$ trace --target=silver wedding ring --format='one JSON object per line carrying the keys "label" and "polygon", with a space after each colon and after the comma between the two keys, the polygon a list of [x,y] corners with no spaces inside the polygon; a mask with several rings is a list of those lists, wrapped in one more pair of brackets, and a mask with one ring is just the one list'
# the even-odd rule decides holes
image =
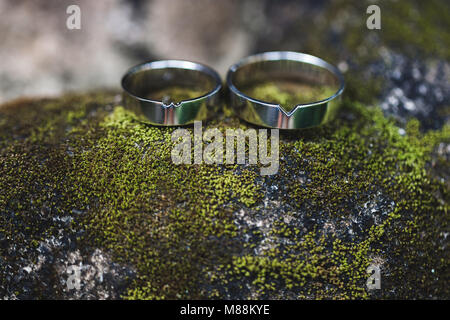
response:
{"label": "silver wedding ring", "polygon": [[[340,98],[345,86],[344,79],[340,71],[334,66],[315,56],[295,52],[280,51],[257,54],[247,57],[230,67],[226,79],[231,104],[238,116],[249,123],[270,128],[291,129],[307,128],[321,125],[333,119],[338,111]],[[144,63],[131,68],[122,79],[125,106],[133,111],[144,121],[151,124],[168,126],[190,124],[197,120],[204,120],[217,111],[219,104],[219,96],[222,86],[220,77],[216,71],[202,64],[181,60],[163,60]]]}
{"label": "silver wedding ring", "polygon": [[[124,91],[124,102],[126,107],[134,111],[138,117],[149,124],[169,126],[190,124],[197,120],[205,120],[218,105],[220,91],[222,86],[220,76],[212,69],[202,64],[181,60],[163,60],[143,63],[132,68],[122,78],[122,87]],[[163,91],[170,89],[189,92],[194,95],[176,99],[169,94],[164,96]]]}
{"label": "silver wedding ring", "polygon": [[[321,59],[311,55],[293,52],[279,51],[281,52],[268,52],[247,57],[230,67],[227,76],[227,84],[230,94],[230,101],[239,117],[250,123],[266,127],[286,129],[297,129],[317,126],[325,123],[334,118],[339,107],[339,99],[344,89],[344,79],[340,71],[335,67]],[[297,93],[301,99],[302,93],[310,92],[309,87],[320,88],[326,86],[327,90],[323,90],[327,95],[312,101],[302,101],[298,103],[291,103],[290,109],[282,105],[278,100],[267,101],[249,93],[247,88],[263,83],[274,83],[281,82],[287,82],[289,87],[297,87]]]}

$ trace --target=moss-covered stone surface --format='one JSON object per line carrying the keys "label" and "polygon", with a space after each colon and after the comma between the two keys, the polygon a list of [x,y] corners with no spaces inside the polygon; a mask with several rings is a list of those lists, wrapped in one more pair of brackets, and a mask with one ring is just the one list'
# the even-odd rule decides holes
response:
{"label": "moss-covered stone surface", "polygon": [[[104,298],[149,299],[212,298],[291,299],[450,298],[449,215],[449,152],[448,95],[444,99],[426,100],[430,94],[403,101],[392,109],[392,91],[407,85],[428,85],[430,92],[443,86],[439,76],[429,80],[424,69],[447,64],[448,54],[440,47],[423,47],[415,42],[428,37],[418,36],[407,42],[425,57],[419,65],[408,57],[409,47],[403,48],[400,36],[374,36],[386,46],[377,53],[355,48],[349,34],[344,34],[333,54],[319,38],[310,42],[307,47],[333,59],[343,58],[347,67],[347,90],[338,119],[322,127],[292,132],[280,131],[280,163],[277,175],[261,176],[258,165],[175,165],[171,158],[173,128],[153,127],[140,122],[124,108],[118,90],[71,94],[52,99],[26,99],[14,101],[0,107],[0,298]],[[225,103],[220,115],[204,124],[203,128],[217,128],[224,133],[227,128],[252,128],[237,118]],[[381,273],[381,290],[368,290],[366,284],[369,265],[379,266]],[[393,112],[411,100],[420,111],[419,98],[431,104],[430,114]],[[71,265],[82,266],[80,289],[72,289],[68,286]],[[434,35],[445,27],[433,22],[424,30]],[[408,77],[409,65],[423,73],[421,78]],[[436,10],[435,2],[428,2],[425,13]],[[396,79],[391,73],[399,65],[401,76]],[[394,3],[393,17],[402,9]],[[338,14],[331,4],[327,15]],[[386,17],[386,29],[395,19]],[[437,114],[443,115],[439,120],[428,119]]]}
{"label": "moss-covered stone surface", "polygon": [[[422,297],[436,296],[447,297],[448,255],[446,240],[448,225],[448,186],[444,178],[431,174],[440,167],[448,169],[446,160],[435,153],[440,143],[449,142],[449,127],[421,134],[417,120],[410,121],[404,133],[378,109],[347,101],[338,120],[321,128],[281,134],[279,173],[273,176],[260,176],[257,165],[173,165],[170,154],[173,145],[169,134],[175,129],[153,127],[143,124],[116,102],[116,94],[102,93],[64,96],[60,99],[21,101],[2,107],[0,201],[1,209],[2,265],[21,267],[20,261],[34,255],[38,261],[42,243],[70,240],[72,247],[86,254],[98,248],[109,255],[111,260],[132,270],[120,293],[122,298],[319,298]],[[66,291],[63,280],[68,276],[57,272],[47,285],[28,287],[34,297],[44,297]],[[382,272],[383,290],[372,293],[366,290],[366,268],[371,264],[380,265]],[[208,122],[208,127],[231,128],[248,127],[233,117]],[[9,283],[6,273],[20,272],[20,270],[2,269],[2,290],[7,290]],[[64,259],[64,251],[54,260]]]}

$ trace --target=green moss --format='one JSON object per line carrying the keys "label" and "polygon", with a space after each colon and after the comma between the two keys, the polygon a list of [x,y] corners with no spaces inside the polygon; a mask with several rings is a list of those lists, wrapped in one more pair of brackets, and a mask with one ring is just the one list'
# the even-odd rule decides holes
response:
{"label": "green moss", "polygon": [[[448,224],[447,208],[433,194],[444,187],[441,181],[431,179],[426,169],[432,152],[439,141],[449,141],[450,136],[449,125],[437,132],[420,133],[418,121],[413,119],[408,123],[406,136],[402,136],[392,121],[383,117],[381,110],[347,102],[344,112],[353,115],[357,120],[347,121],[339,120],[328,126],[304,131],[292,139],[283,142],[281,154],[287,157],[292,155],[291,161],[281,162],[280,169],[280,181],[289,181],[287,194],[283,201],[295,204],[301,212],[316,219],[318,212],[332,221],[347,220],[355,216],[355,208],[362,207],[378,193],[396,205],[384,216],[377,216],[383,213],[375,211],[374,215],[380,222],[372,226],[352,241],[342,241],[339,235],[314,229],[306,233],[281,219],[273,226],[271,237],[285,240],[260,255],[250,255],[235,257],[232,263],[220,268],[220,278],[253,285],[256,292],[255,298],[276,297],[287,288],[293,291],[292,298],[367,298],[369,293],[365,290],[366,268],[374,261],[374,257],[382,257],[390,254],[399,255],[416,250],[429,255],[431,249],[428,244],[418,241],[418,236],[424,229],[438,237],[438,233],[431,232],[426,219],[430,212],[444,225]],[[412,239],[403,243],[404,247],[396,248],[391,237],[404,237]],[[391,267],[404,277],[413,277],[408,270],[401,270],[395,266],[385,267],[385,272]],[[300,170],[307,173],[307,178],[297,180],[293,173]],[[384,283],[402,285],[400,280],[393,278],[383,279]],[[441,261],[436,264],[443,270],[449,263]],[[419,284],[425,287],[427,280]]]}
{"label": "green moss", "polygon": [[233,168],[209,166],[173,166],[170,154],[172,146],[170,134],[174,129],[147,126],[136,120],[133,114],[118,106],[111,115],[99,124],[100,136],[96,134],[84,138],[93,144],[78,146],[89,151],[74,154],[73,161],[75,169],[70,176],[78,202],[92,205],[91,199],[95,199],[95,209],[90,211],[83,220],[87,231],[85,240],[107,248],[114,253],[118,261],[131,263],[138,269],[138,276],[124,297],[133,298],[160,298],[201,297],[205,294],[198,285],[205,281],[204,276],[214,265],[223,259],[220,247],[235,235],[236,229],[231,219],[232,208],[227,202],[233,199],[245,206],[253,204],[257,199],[258,187],[254,185],[255,173],[245,170],[239,175],[235,174]]}
{"label": "green moss", "polygon": [[[330,1],[324,11],[323,20],[328,23],[319,23],[311,21],[314,27],[297,50],[304,52],[310,52],[332,63],[347,62],[349,76],[346,76],[346,96],[355,101],[367,104],[374,104],[383,88],[384,80],[374,69],[385,57],[384,52],[398,53],[406,57],[427,62],[434,59],[448,60],[450,56],[449,15],[449,2],[439,0],[425,1],[416,0],[404,1],[387,0],[377,3],[356,2],[351,0]],[[381,30],[369,30],[366,26],[366,22],[369,15],[365,12],[370,4],[375,4],[380,7],[381,19]],[[294,28],[303,29],[305,22],[302,18]],[[367,69],[369,65],[372,70]]]}
{"label": "green moss", "polygon": [[449,48],[450,42],[450,34],[444,30],[450,29],[450,8],[448,2],[432,0],[425,3],[421,1],[415,2],[412,6],[392,0],[384,10],[390,10],[391,13],[383,16],[383,27],[387,30],[395,30],[395,32],[383,32],[384,39],[390,46],[397,47],[405,51],[412,49],[419,50],[425,54],[437,56],[446,59],[450,59],[450,52]]}
{"label": "green moss", "polygon": [[[375,294],[365,289],[367,265],[382,259],[383,288],[396,288],[396,297],[413,297],[433,289],[441,296],[449,295],[444,283],[435,281],[435,276],[445,277],[448,273],[448,260],[435,242],[448,223],[448,186],[432,173],[430,166],[431,155],[438,143],[450,140],[449,125],[440,130],[422,133],[416,120],[410,121],[403,136],[392,120],[384,118],[380,109],[346,101],[341,118],[323,127],[291,133],[282,132],[280,147],[280,170],[277,176],[261,177],[257,166],[223,165],[174,165],[171,160],[171,132],[176,129],[149,126],[142,123],[130,112],[114,103],[114,95],[103,93],[84,96],[68,96],[58,100],[45,100],[1,109],[7,121],[2,123],[0,133],[3,138],[0,156],[0,203],[1,211],[14,213],[15,218],[2,214],[0,231],[23,245],[36,247],[38,242],[59,232],[50,222],[43,223],[33,212],[47,212],[49,218],[71,212],[81,212],[69,226],[78,235],[77,244],[83,248],[101,248],[112,254],[114,261],[132,266],[136,271],[136,276],[123,293],[123,298],[201,298],[237,296],[251,298],[367,298]],[[286,189],[278,195],[279,206],[291,210],[279,214],[273,223],[257,228],[237,222],[237,213],[242,212],[250,219],[267,216],[265,198],[273,186]],[[360,223],[361,232],[349,238],[340,233],[367,205],[381,200],[390,204],[370,214],[378,222]],[[247,128],[245,124],[233,117],[209,121],[208,127],[219,127],[221,132],[230,127]],[[16,114],[23,107],[36,122],[31,126]],[[260,250],[262,238],[271,245]],[[426,271],[428,265],[434,266],[434,275]]]}

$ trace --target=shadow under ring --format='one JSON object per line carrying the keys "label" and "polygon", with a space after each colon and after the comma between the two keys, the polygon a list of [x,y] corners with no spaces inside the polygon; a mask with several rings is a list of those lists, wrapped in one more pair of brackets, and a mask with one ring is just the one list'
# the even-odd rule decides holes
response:
{"label": "shadow under ring", "polygon": [[[248,122],[257,125],[271,128],[290,129],[299,129],[319,126],[333,119],[336,115],[340,105],[340,98],[345,86],[344,77],[336,67],[317,57],[301,53],[285,51],[277,51],[275,52],[267,52],[246,57],[237,63],[231,66],[227,74],[227,84],[229,91],[229,99],[231,104],[239,117]],[[319,100],[296,104],[292,110],[286,111],[281,104],[271,101],[263,101],[244,93],[244,88],[252,84],[267,81],[274,81],[278,79],[289,79],[289,81],[307,83],[317,86],[331,86],[335,89],[333,94]]]}
{"label": "shadow under ring", "polygon": [[[202,64],[181,60],[162,60],[143,63],[131,68],[123,77],[121,82],[124,92],[123,96],[125,107],[133,111],[142,121],[153,125],[168,126],[188,125],[198,120],[206,120],[218,105],[220,92],[222,84],[219,74],[211,68]],[[178,101],[171,100],[167,101],[154,95],[154,93],[171,87],[180,87],[197,92],[199,96],[191,97]]]}

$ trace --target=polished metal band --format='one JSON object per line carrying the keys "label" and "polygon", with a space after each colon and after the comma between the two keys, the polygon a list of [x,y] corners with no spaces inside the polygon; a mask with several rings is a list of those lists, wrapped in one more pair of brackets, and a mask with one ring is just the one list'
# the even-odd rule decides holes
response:
{"label": "polished metal band", "polygon": [[[286,129],[297,129],[318,126],[332,119],[335,115],[339,106],[339,98],[344,89],[344,78],[338,69],[321,59],[311,55],[295,52],[280,51],[276,52],[268,52],[246,57],[236,64],[230,67],[227,76],[227,83],[230,93],[230,101],[239,116],[243,119],[254,124],[267,127]],[[283,78],[297,79],[321,85],[333,85],[337,91],[331,96],[323,100],[302,104],[297,104],[291,111],[286,112],[280,104],[256,99],[245,94],[240,89],[252,82],[272,80]]]}
{"label": "polished metal band", "polygon": [[[192,123],[196,120],[203,120],[207,118],[212,108],[217,106],[219,101],[219,94],[222,86],[220,76],[212,69],[202,64],[181,60],[163,60],[143,63],[132,68],[126,73],[122,79],[122,87],[124,91],[124,102],[126,107],[132,110],[144,121],[154,125],[162,125],[166,126],[177,125],[183,125]],[[197,97],[181,101],[160,101],[152,99],[151,92],[155,90],[160,90],[171,86],[182,86],[190,88],[194,87],[204,93]]]}

